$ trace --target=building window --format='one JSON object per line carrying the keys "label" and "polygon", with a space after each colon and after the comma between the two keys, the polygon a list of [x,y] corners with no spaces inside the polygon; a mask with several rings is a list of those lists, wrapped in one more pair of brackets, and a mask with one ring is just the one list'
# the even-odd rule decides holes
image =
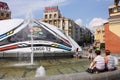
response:
{"label": "building window", "polygon": [[102,34],[103,33],[106,31],[102,30]]}
{"label": "building window", "polygon": [[47,15],[45,15],[45,19],[47,19]]}
{"label": "building window", "polygon": [[58,24],[57,23],[56,19],[54,22],[54,25]]}
{"label": "building window", "polygon": [[4,16],[4,13],[1,13],[1,16]]}
{"label": "building window", "polygon": [[47,21],[44,22],[47,23]]}
{"label": "building window", "polygon": [[49,24],[52,24],[52,21],[49,21]]}
{"label": "building window", "polygon": [[72,25],[73,24],[69,22],[69,26],[71,27]]}
{"label": "building window", "polygon": [[57,18],[57,14],[54,14],[54,18]]}
{"label": "building window", "polygon": [[118,12],[118,8],[117,10],[116,6],[113,10],[114,13]]}
{"label": "building window", "polygon": [[118,6],[118,12],[120,12],[120,6]]}
{"label": "building window", "polygon": [[109,14],[113,13],[113,9],[109,9]]}
{"label": "building window", "polygon": [[6,17],[9,17],[9,14],[7,12]]}
{"label": "building window", "polygon": [[97,31],[97,34],[100,34],[100,31]]}
{"label": "building window", "polygon": [[50,13],[49,18],[52,18],[52,14],[51,15]]}
{"label": "building window", "polygon": [[65,26],[65,21],[63,19],[62,25]]}
{"label": "building window", "polygon": [[69,27],[69,30],[71,30],[71,27]]}

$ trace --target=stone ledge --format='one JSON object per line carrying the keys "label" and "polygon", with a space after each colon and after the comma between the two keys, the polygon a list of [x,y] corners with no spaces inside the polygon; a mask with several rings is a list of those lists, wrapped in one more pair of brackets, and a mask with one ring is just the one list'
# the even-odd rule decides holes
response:
{"label": "stone ledge", "polygon": [[120,70],[115,70],[117,71],[106,72],[95,74],[90,74],[86,72],[79,73],[67,74],[63,75],[49,76],[44,77],[30,78],[23,78],[17,79],[19,78],[15,79],[2,79],[5,80],[120,80]]}

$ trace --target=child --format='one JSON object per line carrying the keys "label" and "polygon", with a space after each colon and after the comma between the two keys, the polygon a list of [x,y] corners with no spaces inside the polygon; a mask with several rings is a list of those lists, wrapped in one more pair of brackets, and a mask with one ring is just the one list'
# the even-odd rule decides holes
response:
{"label": "child", "polygon": [[92,49],[90,49],[88,53],[88,59],[91,60],[93,59]]}

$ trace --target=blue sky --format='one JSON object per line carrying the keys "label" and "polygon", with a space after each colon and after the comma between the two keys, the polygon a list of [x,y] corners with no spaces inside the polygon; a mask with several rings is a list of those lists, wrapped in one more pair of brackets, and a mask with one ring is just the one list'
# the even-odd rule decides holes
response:
{"label": "blue sky", "polygon": [[91,26],[95,26],[92,24],[98,24],[98,25],[102,23],[107,20],[109,16],[108,13],[108,7],[113,4],[114,4],[114,0],[0,0],[0,1],[7,2],[11,10],[12,14],[12,18],[25,18],[26,15],[28,11],[32,10],[34,17],[34,18],[39,19],[43,17],[43,8],[47,6],[53,6],[58,5],[60,10],[62,14],[62,16],[73,19],[75,21],[81,25],[87,26],[85,25],[87,25],[91,27]]}
{"label": "blue sky", "polygon": [[64,9],[64,7],[61,8],[63,15],[64,15],[71,18],[75,20],[80,18],[80,20],[81,18],[84,24],[88,23],[94,18],[99,18],[108,19],[108,8],[112,3],[113,5],[113,0],[72,0],[69,5],[66,5]]}

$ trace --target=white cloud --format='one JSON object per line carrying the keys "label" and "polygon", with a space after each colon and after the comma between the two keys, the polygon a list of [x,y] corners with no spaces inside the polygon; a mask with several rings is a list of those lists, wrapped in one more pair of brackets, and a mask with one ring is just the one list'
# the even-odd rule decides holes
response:
{"label": "white cloud", "polygon": [[58,6],[66,4],[67,0],[0,0],[7,3],[10,8],[10,9],[12,13],[12,17],[22,17],[20,16],[24,17],[22,16],[26,17],[24,16],[26,15],[28,11],[32,10],[34,14],[36,10],[38,12],[40,13],[43,9],[45,7],[49,6],[53,6],[60,5]]}
{"label": "white cloud", "polygon": [[78,19],[74,22],[80,26],[82,26],[82,20],[80,19]]}
{"label": "white cloud", "polygon": [[103,25],[105,22],[108,22],[108,20],[100,18],[93,18],[90,22],[87,27],[92,30],[94,30],[94,27]]}

